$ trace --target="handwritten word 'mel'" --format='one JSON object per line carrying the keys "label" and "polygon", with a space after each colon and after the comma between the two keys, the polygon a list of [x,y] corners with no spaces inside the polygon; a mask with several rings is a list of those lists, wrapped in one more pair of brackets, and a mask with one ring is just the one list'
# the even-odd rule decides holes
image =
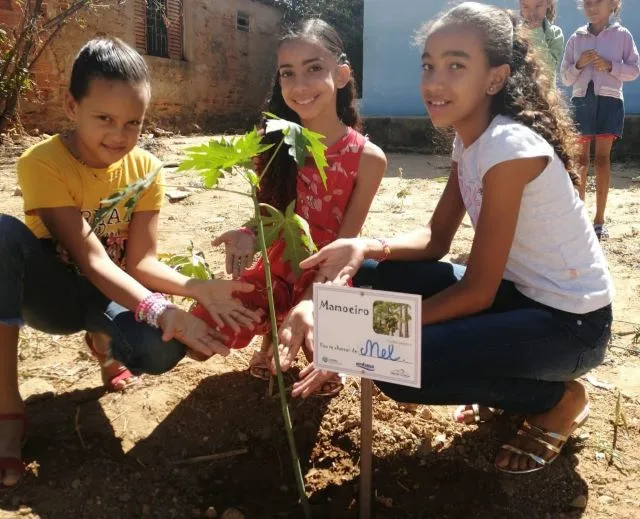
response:
{"label": "handwritten word 'mel'", "polygon": [[390,344],[387,348],[381,348],[379,344],[369,339],[366,343],[365,346],[361,348],[360,353],[362,356],[375,357],[379,359],[394,361],[400,360],[400,357],[394,357],[394,345]]}

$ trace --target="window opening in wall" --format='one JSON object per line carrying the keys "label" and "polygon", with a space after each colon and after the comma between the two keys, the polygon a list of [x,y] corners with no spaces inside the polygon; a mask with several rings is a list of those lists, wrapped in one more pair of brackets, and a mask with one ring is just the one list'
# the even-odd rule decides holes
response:
{"label": "window opening in wall", "polygon": [[244,32],[250,32],[250,15],[244,12],[238,11],[237,16],[237,29]]}
{"label": "window opening in wall", "polygon": [[160,57],[169,57],[168,31],[165,21],[167,9],[167,0],[146,0],[146,32],[147,54]]}

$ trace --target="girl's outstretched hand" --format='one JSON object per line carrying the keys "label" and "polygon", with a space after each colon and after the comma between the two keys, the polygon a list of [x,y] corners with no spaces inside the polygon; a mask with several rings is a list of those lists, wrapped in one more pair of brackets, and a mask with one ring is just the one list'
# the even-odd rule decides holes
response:
{"label": "girl's outstretched hand", "polygon": [[226,266],[226,273],[232,275],[235,280],[242,275],[246,268],[250,267],[253,263],[256,241],[255,236],[245,230],[236,229],[228,231],[217,237],[212,242],[212,246],[216,247],[222,244],[225,244]]}
{"label": "girl's outstretched hand", "polygon": [[230,350],[224,346],[223,342],[225,338],[222,334],[210,328],[205,322],[191,314],[181,309],[172,307],[165,310],[158,319],[158,324],[163,333],[162,338],[165,342],[175,338],[190,349],[198,353],[198,358],[208,358],[215,354],[227,356]]}
{"label": "girl's outstretched hand", "polygon": [[201,304],[208,312],[217,325],[222,327],[227,323],[235,332],[239,332],[241,327],[254,328],[255,323],[259,323],[263,316],[262,312],[248,309],[238,300],[232,297],[232,293],[237,292],[247,293],[254,291],[254,286],[245,282],[224,280],[212,280],[206,281],[193,279],[189,283],[189,290],[190,296]]}
{"label": "girl's outstretched hand", "polygon": [[342,238],[334,241],[300,263],[300,267],[304,269],[318,268],[318,274],[325,277],[327,281],[335,284],[344,285],[357,273],[365,258],[365,244],[361,239],[355,238]]}
{"label": "girl's outstretched hand", "polygon": [[[287,371],[294,362],[301,347],[309,360],[313,360],[313,343],[314,331],[313,300],[303,300],[291,309],[285,318],[279,329],[279,344],[278,348],[280,362],[282,371]],[[275,373],[275,361],[272,361],[272,372]]]}

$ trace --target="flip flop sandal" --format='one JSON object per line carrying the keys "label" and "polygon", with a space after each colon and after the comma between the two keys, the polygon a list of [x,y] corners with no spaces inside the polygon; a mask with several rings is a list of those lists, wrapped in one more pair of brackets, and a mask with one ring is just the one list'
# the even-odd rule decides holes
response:
{"label": "flip flop sandal", "polygon": [[[11,470],[19,473],[19,479],[14,485],[6,486],[0,481],[0,491],[17,488],[21,481],[25,471],[25,466],[23,462],[20,458],[12,457],[0,457],[0,471]],[[23,413],[9,413],[5,414],[0,414],[0,421],[21,421],[23,424],[23,429],[21,443],[21,447],[24,447],[27,439],[26,428],[27,430],[27,416]]]}
{"label": "flip flop sandal", "polygon": [[491,413],[491,417],[483,420],[480,416],[480,408],[479,404],[475,403],[470,405],[471,409],[468,409],[469,405],[462,405],[456,408],[453,414],[453,420],[458,423],[472,425],[465,422],[463,414],[465,411],[472,410],[473,412],[474,423],[479,424],[486,423],[503,414],[504,410],[496,408],[490,407],[485,408]]}
{"label": "flip flop sandal", "polygon": [[[589,404],[586,405],[574,421],[569,431],[566,435],[548,431],[530,424],[526,420],[518,431],[517,435],[534,440],[544,447],[548,451],[553,453],[549,459],[545,459],[527,450],[518,448],[509,444],[502,445],[502,449],[509,451],[516,454],[529,457],[538,465],[534,468],[521,470],[504,467],[495,466],[499,471],[512,474],[524,474],[536,472],[553,463],[559,456],[566,443],[573,432],[584,424],[588,418],[589,414]],[[543,438],[560,442],[559,445],[553,445]]]}
{"label": "flip flop sandal", "polygon": [[[103,378],[104,387],[110,392],[122,392],[141,383],[141,377],[133,375],[131,371],[124,366],[121,366],[116,374],[107,379]],[[85,342],[94,357],[98,361],[102,368],[107,368],[115,362],[117,362],[113,359],[109,359],[103,352],[99,352],[95,347],[90,333],[85,333]]]}
{"label": "flip flop sandal", "polygon": [[[325,381],[320,389],[309,396],[312,398],[326,398],[324,397],[332,398],[338,395],[343,389],[346,378],[344,374],[336,374],[335,376]],[[322,390],[328,386],[330,387],[330,389]]]}

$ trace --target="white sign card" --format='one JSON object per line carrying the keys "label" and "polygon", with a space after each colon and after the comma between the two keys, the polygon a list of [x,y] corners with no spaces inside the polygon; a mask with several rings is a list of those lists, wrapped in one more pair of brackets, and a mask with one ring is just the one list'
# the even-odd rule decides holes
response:
{"label": "white sign card", "polygon": [[321,369],[419,388],[421,383],[421,295],[416,295],[323,284],[314,284],[314,364]]}

